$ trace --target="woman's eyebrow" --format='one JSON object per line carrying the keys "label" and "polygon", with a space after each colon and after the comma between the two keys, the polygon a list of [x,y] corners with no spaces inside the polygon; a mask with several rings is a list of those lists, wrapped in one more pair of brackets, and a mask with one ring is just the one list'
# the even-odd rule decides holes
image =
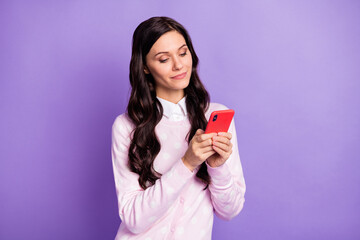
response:
{"label": "woman's eyebrow", "polygon": [[[159,52],[153,56],[155,57],[159,54],[165,53],[169,53],[167,52]],[[179,50],[185,46],[187,45],[185,44],[182,45],[182,46],[177,49]]]}

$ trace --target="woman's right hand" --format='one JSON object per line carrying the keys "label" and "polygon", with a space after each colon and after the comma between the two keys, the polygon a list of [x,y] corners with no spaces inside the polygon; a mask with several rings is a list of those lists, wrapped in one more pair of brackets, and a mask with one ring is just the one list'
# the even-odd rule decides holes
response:
{"label": "woman's right hand", "polygon": [[197,167],[200,165],[212,155],[215,153],[215,152],[212,146],[212,138],[218,134],[214,133],[204,134],[204,130],[198,129],[195,134],[191,140],[188,148],[185,154],[182,158],[184,165],[192,171]]}

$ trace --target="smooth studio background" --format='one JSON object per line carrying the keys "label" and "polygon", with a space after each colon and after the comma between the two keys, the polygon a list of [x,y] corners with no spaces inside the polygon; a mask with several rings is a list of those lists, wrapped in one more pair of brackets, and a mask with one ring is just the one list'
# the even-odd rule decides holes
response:
{"label": "smooth studio background", "polygon": [[125,111],[129,92],[128,74],[132,34],[138,24],[149,17],[163,15],[173,17],[188,29],[200,60],[200,76],[214,100],[235,109],[240,155],[247,185],[246,202],[243,211],[229,223],[216,218],[213,230],[213,239],[360,239],[360,147],[360,97],[359,93],[360,61],[360,1],[169,1],[87,1],[2,1],[0,5],[0,239],[113,239],[120,223],[117,206],[110,154],[111,127],[115,117]]}

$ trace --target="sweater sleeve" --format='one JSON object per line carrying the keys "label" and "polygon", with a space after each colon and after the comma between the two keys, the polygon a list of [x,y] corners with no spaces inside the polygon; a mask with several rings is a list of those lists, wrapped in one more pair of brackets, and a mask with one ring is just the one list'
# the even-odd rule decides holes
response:
{"label": "sweater sleeve", "polygon": [[116,118],[112,127],[112,144],[111,149],[113,170],[120,217],[122,221],[131,232],[138,234],[147,230],[158,220],[164,216],[178,197],[188,180],[195,176],[195,172],[191,172],[183,163],[181,159],[174,164],[170,170],[162,175],[160,179],[157,180],[153,186],[149,187],[145,190],[141,188],[138,182],[138,174],[131,172],[128,166],[128,151],[130,143],[131,127],[129,121],[123,114]]}
{"label": "sweater sleeve", "polygon": [[246,188],[239,154],[238,149],[236,132],[235,125],[233,120],[230,126],[229,131],[232,135],[231,141],[233,145],[233,151],[228,160],[222,165],[218,167],[213,168],[206,162],[208,168],[208,172],[211,177],[211,185],[210,183],[209,188],[211,195],[211,199],[216,215],[220,218],[225,220],[229,220],[238,215],[243,207],[245,200],[244,196]]}

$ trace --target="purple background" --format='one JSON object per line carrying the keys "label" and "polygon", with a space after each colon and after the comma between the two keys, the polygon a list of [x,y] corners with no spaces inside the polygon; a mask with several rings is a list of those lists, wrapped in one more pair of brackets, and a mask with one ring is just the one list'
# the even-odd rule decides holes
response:
{"label": "purple background", "polygon": [[0,239],[114,239],[120,221],[118,214],[110,154],[111,128],[114,118],[125,110],[129,93],[128,73],[132,34],[138,24],[149,17],[163,15],[173,17],[188,29],[200,60],[200,76],[211,95],[212,101],[222,103],[235,110],[240,153],[247,185],[246,202],[243,211],[230,222],[215,219],[212,239],[360,239],[360,146],[360,43],[360,1],[227,1],[157,1],[39,1],[2,1],[0,3],[0,217]]}

